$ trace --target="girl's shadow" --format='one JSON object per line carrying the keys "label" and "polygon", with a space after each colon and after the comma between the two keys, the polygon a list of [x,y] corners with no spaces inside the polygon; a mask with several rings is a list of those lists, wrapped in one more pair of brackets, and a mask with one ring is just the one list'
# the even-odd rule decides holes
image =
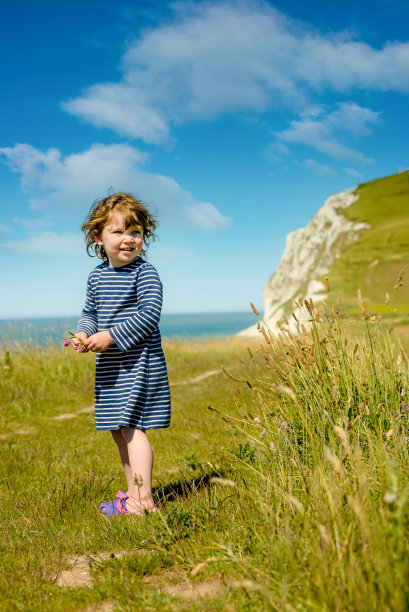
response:
{"label": "girl's shadow", "polygon": [[220,478],[224,476],[224,470],[221,468],[217,470],[215,469],[209,472],[203,472],[199,475],[194,477],[187,476],[180,470],[180,477],[178,480],[165,484],[160,483],[153,488],[153,496],[156,502],[163,503],[180,499],[186,499],[190,496],[198,492],[202,489],[209,486],[210,480],[214,477]]}

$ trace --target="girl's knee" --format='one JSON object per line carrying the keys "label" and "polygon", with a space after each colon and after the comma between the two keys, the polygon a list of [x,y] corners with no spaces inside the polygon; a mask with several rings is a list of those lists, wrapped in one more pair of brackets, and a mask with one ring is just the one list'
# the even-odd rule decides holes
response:
{"label": "girl's knee", "polygon": [[111,434],[113,439],[117,445],[122,444],[124,439],[123,437],[121,429],[117,429],[119,430],[111,430]]}
{"label": "girl's knee", "polygon": [[123,438],[127,442],[129,442],[135,439],[143,437],[144,438],[146,437],[146,433],[145,430],[129,427],[121,427],[120,431],[121,431]]}

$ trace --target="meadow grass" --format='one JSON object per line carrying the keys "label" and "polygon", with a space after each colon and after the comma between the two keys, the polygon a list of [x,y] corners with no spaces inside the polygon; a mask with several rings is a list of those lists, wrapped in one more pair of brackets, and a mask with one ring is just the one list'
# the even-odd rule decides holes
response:
{"label": "meadow grass", "polygon": [[[408,432],[409,409],[407,348],[378,321],[365,318],[359,322],[342,318],[331,304],[318,309],[311,302],[301,303],[310,318],[309,329],[293,335],[284,319],[280,337],[272,340],[267,329],[261,329],[259,338],[164,343],[171,383],[181,383],[204,372],[222,367],[226,371],[195,383],[172,385],[173,417],[171,429],[152,431],[150,437],[155,453],[154,495],[161,512],[141,518],[125,516],[110,521],[98,514],[99,502],[113,497],[124,484],[120,463],[108,432],[95,432],[92,413],[81,413],[75,418],[57,421],[53,417],[92,405],[94,355],[81,355],[54,347],[1,354],[3,372],[0,387],[2,429],[6,435],[20,429],[32,434],[10,435],[1,440],[0,499],[2,518],[0,592],[1,610],[96,610],[106,601],[119,610],[407,610],[409,600],[408,527],[409,523]],[[97,562],[90,570],[94,580],[90,586],[65,588],[55,585],[55,578],[66,565],[67,556],[102,553],[125,551],[126,556]],[[174,598],[162,585],[213,585],[206,598]]]}

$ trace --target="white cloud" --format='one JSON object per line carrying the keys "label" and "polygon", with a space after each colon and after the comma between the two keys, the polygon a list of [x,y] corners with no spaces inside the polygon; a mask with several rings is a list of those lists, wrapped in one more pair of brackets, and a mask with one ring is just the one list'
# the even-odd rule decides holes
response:
{"label": "white cloud", "polygon": [[13,222],[26,229],[29,235],[30,234],[40,230],[44,230],[52,225],[52,221],[43,217],[17,217],[13,218]]}
{"label": "white cloud", "polygon": [[63,103],[63,107],[71,113],[80,117],[98,127],[110,127],[120,134],[135,136],[149,143],[158,143],[168,138],[168,127],[164,118],[153,108],[141,101],[141,92],[127,84],[112,84],[108,85],[96,85],[89,88],[85,97],[75,99],[67,103]]}
{"label": "white cloud", "polygon": [[325,90],[347,93],[353,90],[373,89],[379,91],[409,92],[409,43],[396,41],[388,43],[378,49],[352,37],[348,32],[326,35],[290,19],[263,1],[244,0],[227,2],[179,2],[173,5],[175,18],[144,31],[129,45],[121,63],[123,75],[119,82],[94,84],[76,98],[65,102],[63,106],[67,111],[97,126],[109,127],[120,133],[152,143],[165,142],[168,138],[171,125],[199,119],[210,119],[225,113],[248,111],[260,112],[282,106],[300,111],[308,105],[314,115],[314,96]]}
{"label": "white cloud", "polygon": [[355,135],[366,135],[371,133],[371,130],[369,129],[367,124],[377,124],[380,120],[380,113],[364,107],[361,107],[355,103],[340,103],[337,109],[327,115],[326,120],[328,124],[340,129],[350,132]]}
{"label": "white cloud", "polygon": [[379,122],[379,113],[352,103],[345,103],[340,105],[333,111],[314,118],[307,117],[300,120],[291,121],[289,128],[275,133],[280,142],[303,145],[323,153],[332,158],[340,160],[351,160],[361,163],[368,163],[374,160],[365,157],[362,153],[355,149],[342,143],[338,132],[347,132],[356,135],[369,134],[370,130],[367,124]]}
{"label": "white cloud", "polygon": [[352,168],[344,168],[344,171],[350,175],[356,178],[363,178],[363,175],[358,171]]}
{"label": "white cloud", "polygon": [[319,163],[313,159],[307,159],[303,161],[302,160],[301,165],[311,171],[320,176],[336,176],[336,172],[333,169],[326,165]]}
{"label": "white cloud", "polygon": [[0,239],[2,242],[5,238],[9,236],[12,231],[12,228],[8,227],[10,226],[7,226],[0,224]]}
{"label": "white cloud", "polygon": [[27,190],[32,190],[36,193],[29,200],[31,209],[46,211],[50,214],[67,216],[78,215],[84,216],[90,205],[96,198],[106,196],[109,190],[131,192],[159,211],[160,222],[169,225],[203,229],[223,229],[231,225],[232,219],[222,215],[214,205],[206,202],[198,202],[172,178],[159,174],[146,172],[140,165],[148,159],[146,154],[126,144],[116,144],[110,145],[94,144],[89,150],[64,156],[56,149],[50,149],[44,153],[27,144],[17,144],[13,147],[1,148],[0,152],[10,167],[21,175],[21,180]]}
{"label": "white cloud", "polygon": [[6,242],[0,245],[1,251],[6,251],[25,256],[30,255],[48,254],[65,256],[78,253],[84,249],[84,240],[80,233],[72,233],[58,234],[54,232],[41,232],[22,240]]}
{"label": "white cloud", "polygon": [[290,154],[289,148],[281,141],[278,140],[269,144],[266,148],[265,152],[267,156],[271,161],[276,162],[281,162],[282,158]]}

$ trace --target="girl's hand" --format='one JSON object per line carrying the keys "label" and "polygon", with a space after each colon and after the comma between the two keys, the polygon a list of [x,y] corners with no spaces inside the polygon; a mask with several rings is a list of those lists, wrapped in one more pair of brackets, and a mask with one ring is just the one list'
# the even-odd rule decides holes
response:
{"label": "girl's hand", "polygon": [[110,346],[115,343],[113,339],[109,333],[106,329],[105,331],[98,332],[92,335],[88,338],[84,340],[85,350],[89,350],[97,353],[105,351]]}
{"label": "girl's hand", "polygon": [[83,345],[79,339],[82,339],[84,342],[87,338],[87,334],[84,332],[78,332],[75,337],[74,336],[71,340],[71,344],[73,347],[78,353],[83,352],[87,352],[87,350],[85,346],[85,341]]}

